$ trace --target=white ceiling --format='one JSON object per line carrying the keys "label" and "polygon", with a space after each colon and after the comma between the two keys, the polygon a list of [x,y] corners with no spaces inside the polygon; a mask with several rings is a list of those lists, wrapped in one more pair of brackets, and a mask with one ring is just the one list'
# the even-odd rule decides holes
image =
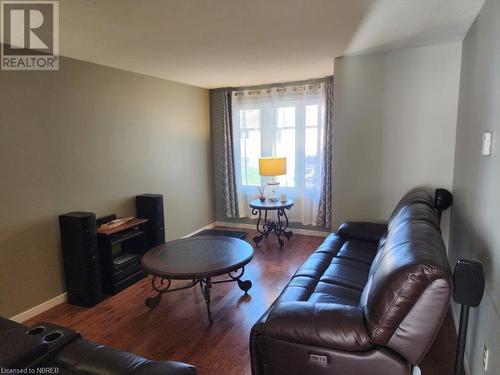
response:
{"label": "white ceiling", "polygon": [[333,73],[333,59],[341,55],[462,40],[485,0],[146,0],[60,0],[60,23],[61,55],[207,88],[253,85],[265,83],[293,81],[329,75]]}

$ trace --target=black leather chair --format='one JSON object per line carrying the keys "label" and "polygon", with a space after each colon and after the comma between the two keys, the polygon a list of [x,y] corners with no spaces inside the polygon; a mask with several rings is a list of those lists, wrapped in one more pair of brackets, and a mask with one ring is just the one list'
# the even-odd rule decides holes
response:
{"label": "black leather chair", "polygon": [[0,368],[56,368],[59,374],[99,375],[103,374],[112,375],[134,374],[139,375],[192,375],[197,373],[195,367],[183,363],[171,361],[152,361],[136,355],[101,345],[82,338],[80,334],[73,330],[48,323],[41,322],[29,327],[4,318],[0,317]]}

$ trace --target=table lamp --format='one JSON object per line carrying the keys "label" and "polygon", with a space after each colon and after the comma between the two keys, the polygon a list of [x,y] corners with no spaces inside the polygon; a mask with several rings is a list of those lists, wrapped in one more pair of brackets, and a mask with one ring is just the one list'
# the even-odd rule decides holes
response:
{"label": "table lamp", "polygon": [[286,157],[263,157],[259,159],[259,174],[262,176],[272,176],[272,180],[266,183],[272,188],[272,195],[269,199],[270,202],[276,202],[280,199],[275,194],[279,187],[279,182],[274,178],[277,176],[284,175],[287,173],[286,162]]}

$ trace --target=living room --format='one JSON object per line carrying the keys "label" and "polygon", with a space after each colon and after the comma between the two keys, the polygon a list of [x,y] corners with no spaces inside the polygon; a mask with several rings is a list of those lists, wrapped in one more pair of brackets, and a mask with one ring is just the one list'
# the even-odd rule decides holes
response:
{"label": "living room", "polygon": [[407,374],[500,374],[500,259],[496,187],[499,183],[497,146],[500,88],[499,58],[500,4],[497,0],[256,0],[157,0],[145,2],[103,0],[15,1],[1,1],[0,138],[2,182],[0,186],[0,368],[3,373],[124,374]]}

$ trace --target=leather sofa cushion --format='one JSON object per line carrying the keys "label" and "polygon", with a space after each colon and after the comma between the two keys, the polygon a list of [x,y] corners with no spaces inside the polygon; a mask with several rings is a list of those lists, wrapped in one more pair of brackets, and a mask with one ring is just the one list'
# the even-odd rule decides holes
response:
{"label": "leather sofa cushion", "polygon": [[383,224],[364,222],[345,222],[339,227],[338,232],[342,237],[352,238],[371,242],[378,243],[380,239],[387,231],[387,225]]}
{"label": "leather sofa cushion", "polygon": [[[349,240],[337,234],[330,234],[322,244],[303,264],[294,275],[289,283],[275,302],[300,301],[344,303],[348,305],[354,305],[359,302],[362,290],[367,280],[370,267],[366,260],[374,257],[377,251],[377,243],[358,240]],[[359,257],[362,261],[354,260]],[[339,255],[344,254],[344,259]]]}
{"label": "leather sofa cushion", "polygon": [[375,257],[378,248],[377,243],[354,239],[348,239],[338,234],[330,234],[320,246],[303,264],[296,272],[287,286],[275,302],[276,303],[291,301],[307,301],[317,303],[343,303],[347,305],[354,305],[358,304],[363,289],[367,281],[370,268],[370,261]]}
{"label": "leather sofa cushion", "polygon": [[331,263],[333,256],[329,253],[319,252],[315,252],[302,264],[296,272],[294,276],[303,276],[313,278],[318,280]]}
{"label": "leather sofa cushion", "polygon": [[316,287],[314,291],[309,298],[308,301],[312,303],[333,303],[349,305],[353,306],[358,305],[361,296],[361,292],[355,289],[343,286],[325,282],[319,282]]}
{"label": "leather sofa cushion", "polygon": [[337,256],[339,258],[363,263],[371,267],[372,262],[376,255],[378,250],[378,246],[376,244],[369,242],[357,240],[349,240],[344,243]]}
{"label": "leather sofa cushion", "polygon": [[269,314],[266,324],[266,332],[269,337],[287,341],[336,349],[352,351],[363,351],[371,348],[372,344],[364,323],[363,311],[359,307],[340,304],[328,303],[327,304],[302,302],[279,303]]}
{"label": "leather sofa cushion", "polygon": [[345,259],[334,258],[330,266],[325,271],[320,279],[320,281],[350,288],[357,290],[362,291],[368,279],[369,266],[363,263],[358,262]]}
{"label": "leather sofa cushion", "polygon": [[333,233],[328,236],[325,239],[315,252],[316,253],[325,253],[330,255],[331,256],[336,256],[339,251],[345,240],[344,238],[335,233]]}
{"label": "leather sofa cushion", "polygon": [[308,300],[315,288],[317,284],[318,280],[310,277],[297,276],[292,278],[292,279],[280,295],[277,300],[277,302],[296,301],[304,301]]}

